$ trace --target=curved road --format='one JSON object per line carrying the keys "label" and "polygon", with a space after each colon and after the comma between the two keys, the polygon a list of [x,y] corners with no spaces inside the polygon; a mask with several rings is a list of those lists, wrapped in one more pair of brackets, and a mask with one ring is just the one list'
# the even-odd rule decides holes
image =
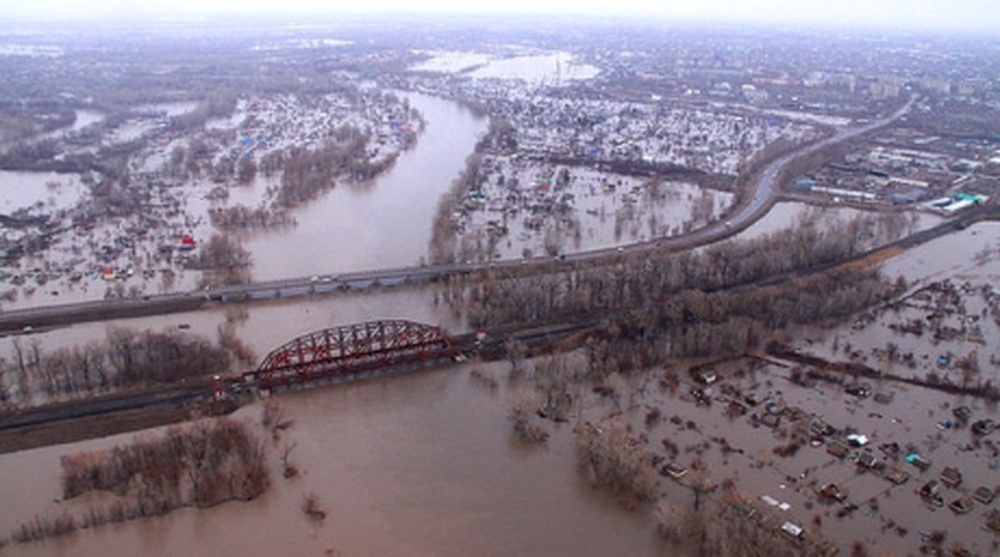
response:
{"label": "curved road", "polygon": [[[291,297],[342,290],[430,282],[450,275],[467,273],[484,268],[520,267],[525,264],[550,263],[546,258],[532,261],[510,260],[478,264],[449,264],[375,270],[333,275],[294,278],[209,289],[202,291],[158,295],[129,300],[104,300],[29,308],[0,312],[0,332],[30,332],[38,328],[82,322],[195,310],[210,301],[227,302]],[[914,95],[904,106],[886,118],[858,127],[840,130],[833,135],[776,158],[760,171],[751,191],[725,222],[717,222],[683,235],[657,239],[614,248],[606,248],[561,256],[560,260],[583,261],[603,258],[625,252],[630,253],[653,249],[681,250],[702,246],[724,239],[760,220],[774,204],[781,172],[793,161],[811,155],[820,150],[870,132],[897,120],[909,111],[918,98]]]}

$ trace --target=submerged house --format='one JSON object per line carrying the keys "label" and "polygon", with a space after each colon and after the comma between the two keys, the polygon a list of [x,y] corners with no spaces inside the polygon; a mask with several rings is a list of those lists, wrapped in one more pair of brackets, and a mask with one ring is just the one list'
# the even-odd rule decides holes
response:
{"label": "submerged house", "polygon": [[963,479],[962,473],[957,468],[949,466],[945,468],[941,471],[941,481],[947,486],[951,488],[956,488],[962,483]]}

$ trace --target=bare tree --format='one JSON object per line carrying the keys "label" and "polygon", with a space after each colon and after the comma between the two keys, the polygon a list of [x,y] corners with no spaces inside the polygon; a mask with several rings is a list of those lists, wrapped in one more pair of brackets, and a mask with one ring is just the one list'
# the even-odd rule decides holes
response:
{"label": "bare tree", "polygon": [[281,459],[283,470],[283,474],[285,478],[291,478],[298,475],[298,469],[289,459],[291,452],[297,447],[298,443],[296,442],[289,444],[286,442],[283,447]]}
{"label": "bare tree", "polygon": [[584,422],[575,429],[578,453],[581,466],[595,484],[604,485],[621,494],[632,497],[639,501],[649,501],[654,498],[657,481],[655,472],[646,459],[643,444],[629,433],[625,425],[612,419],[607,419],[598,423]]}
{"label": "bare tree", "polygon": [[8,370],[8,364],[4,358],[0,358],[0,407],[7,407],[10,403],[10,392],[11,386],[7,378]]}

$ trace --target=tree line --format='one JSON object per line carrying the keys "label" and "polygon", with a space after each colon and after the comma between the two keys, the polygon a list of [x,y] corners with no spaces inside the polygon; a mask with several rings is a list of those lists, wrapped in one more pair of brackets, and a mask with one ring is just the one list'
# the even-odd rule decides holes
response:
{"label": "tree line", "polygon": [[343,126],[318,148],[293,147],[285,151],[278,151],[265,156],[257,166],[267,177],[282,171],[280,186],[276,193],[275,205],[280,208],[292,208],[312,200],[322,193],[334,187],[336,179],[343,177],[361,181],[372,179],[392,165],[396,157],[392,156],[379,162],[372,162],[366,149],[370,138],[368,134]]}
{"label": "tree line", "polygon": [[109,503],[93,500],[84,514],[77,516],[66,511],[55,517],[36,516],[14,528],[10,539],[16,543],[26,543],[71,534],[80,528],[98,528],[106,524],[165,514],[175,509],[189,506],[208,507],[232,500],[249,501],[264,493],[271,484],[266,459],[265,443],[243,423],[226,418],[198,422],[186,428],[172,427],[162,436],[138,439],[102,452],[82,452],[61,457],[63,500],[70,500],[94,492],[108,492],[114,494]]}
{"label": "tree line", "polygon": [[0,384],[1,402],[28,404],[38,397],[49,400],[65,397],[77,397],[136,387],[175,384],[184,380],[206,377],[228,371],[232,357],[228,351],[211,343],[206,339],[176,331],[149,331],[137,332],[119,327],[108,330],[105,340],[44,352],[36,341],[26,345],[19,340],[13,341],[13,353],[11,359],[0,359]]}
{"label": "tree line", "polygon": [[511,153],[516,151],[516,131],[507,119],[491,116],[487,132],[478,140],[473,152],[467,157],[465,166],[454,180],[450,189],[440,199],[432,226],[432,234],[429,250],[430,262],[438,264],[455,262],[459,246],[458,231],[453,215],[469,192],[479,191],[488,177],[482,170],[483,157],[485,153]]}
{"label": "tree line", "polygon": [[491,269],[478,276],[449,278],[443,298],[450,304],[465,309],[472,325],[486,327],[529,326],[599,319],[606,323],[599,332],[591,335],[584,344],[590,370],[600,370],[599,375],[642,369],[678,357],[730,357],[745,354],[785,329],[796,325],[838,322],[859,311],[885,301],[905,290],[905,280],[888,281],[872,268],[835,268],[823,273],[803,274],[804,270],[829,266],[860,252],[873,230],[862,219],[829,229],[807,223],[798,229],[782,231],[757,240],[727,242],[694,252],[623,256],[612,262],[552,263],[565,269],[544,273],[527,269]]}
{"label": "tree line", "polygon": [[[866,217],[860,217],[847,222],[826,226],[810,221],[797,228],[780,231],[758,239],[723,242],[698,251],[674,253],[653,251],[645,254],[623,255],[611,261],[563,262],[542,270],[511,268],[490,269],[477,276],[453,279],[447,284],[450,290],[446,297],[465,307],[473,326],[535,325],[564,320],[569,317],[630,309],[641,310],[655,307],[667,312],[681,300],[689,307],[712,292],[788,277],[800,271],[831,265],[860,253],[874,243],[891,238],[892,233],[876,234],[878,230],[888,228]],[[771,320],[775,327],[791,321],[793,309],[783,307]],[[732,303],[744,303],[753,297],[751,292],[741,300],[732,299]],[[715,317],[729,316],[728,312],[715,308]],[[799,307],[794,312],[815,313]],[[892,214],[878,219],[896,219]]]}

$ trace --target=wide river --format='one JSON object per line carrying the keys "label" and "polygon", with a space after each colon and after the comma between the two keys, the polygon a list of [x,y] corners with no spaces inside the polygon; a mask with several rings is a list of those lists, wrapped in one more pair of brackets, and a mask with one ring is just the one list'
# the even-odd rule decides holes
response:
{"label": "wide river", "polygon": [[[209,509],[184,509],[165,516],[79,532],[67,538],[7,547],[3,552],[20,555],[130,556],[139,555],[211,555],[256,556],[291,555],[434,555],[445,556],[498,555],[646,556],[667,553],[644,513],[626,510],[614,498],[590,487],[577,471],[572,432],[566,427],[556,430],[546,447],[523,447],[511,439],[502,387],[494,392],[470,377],[469,365],[281,395],[279,399],[295,422],[278,443],[268,442],[274,455],[287,443],[298,443],[290,458],[303,473],[289,481],[274,473],[274,488],[250,503],[230,503]],[[128,435],[0,456],[0,491],[3,495],[0,526],[5,532],[36,513],[56,514],[63,509],[79,515],[86,507],[82,502],[54,503],[59,497],[59,455],[106,447],[132,437]],[[321,523],[313,522],[300,511],[304,495],[314,491],[329,516]],[[257,423],[261,407],[259,403],[238,411],[235,417]],[[508,363],[479,367],[502,378]]]}
{"label": "wide river", "polygon": [[402,154],[387,173],[371,182],[360,184],[342,184],[294,214],[298,224],[294,228],[249,236],[245,243],[254,258],[253,276],[257,281],[325,273],[398,267],[418,264],[428,252],[432,226],[439,199],[449,190],[474,148],[478,137],[486,131],[486,121],[454,102],[426,95],[414,94],[408,96],[412,105],[422,112],[427,124],[415,148]]}
{"label": "wide river", "polygon": [[[295,424],[278,444],[269,443],[274,463],[284,443],[298,443],[291,457],[303,474],[289,481],[275,471],[272,489],[256,501],[176,511],[164,517],[113,525],[45,542],[6,546],[0,554],[97,556],[172,555],[364,555],[504,555],[669,555],[657,538],[647,514],[628,510],[612,497],[590,487],[577,471],[572,431],[557,428],[545,447],[523,447],[512,440],[507,414],[506,363],[478,366],[498,379],[501,387],[491,390],[470,377],[472,365],[430,370],[278,396]],[[454,103],[416,94],[410,98],[429,122],[415,149],[403,154],[389,173],[365,187],[340,187],[297,214],[297,228],[249,238],[257,279],[414,264],[426,253],[436,201],[449,187],[486,123]],[[261,354],[308,330],[373,319],[402,317],[443,325],[453,332],[463,327],[449,311],[433,302],[431,288],[412,288],[365,296],[351,294],[329,298],[282,301],[249,307],[247,319],[236,326],[241,337]],[[59,457],[64,454],[103,449],[132,439],[131,434],[0,456],[0,539],[9,538],[12,528],[36,515],[83,514],[85,501],[60,502]],[[192,332],[211,336],[225,315],[222,308],[201,313],[117,321],[114,326],[161,329],[188,322]],[[109,324],[93,323],[36,335],[44,351],[100,338]],[[321,523],[310,521],[300,509],[304,495],[314,491],[329,516]],[[238,411],[236,418],[258,424],[261,407],[260,402]]]}

